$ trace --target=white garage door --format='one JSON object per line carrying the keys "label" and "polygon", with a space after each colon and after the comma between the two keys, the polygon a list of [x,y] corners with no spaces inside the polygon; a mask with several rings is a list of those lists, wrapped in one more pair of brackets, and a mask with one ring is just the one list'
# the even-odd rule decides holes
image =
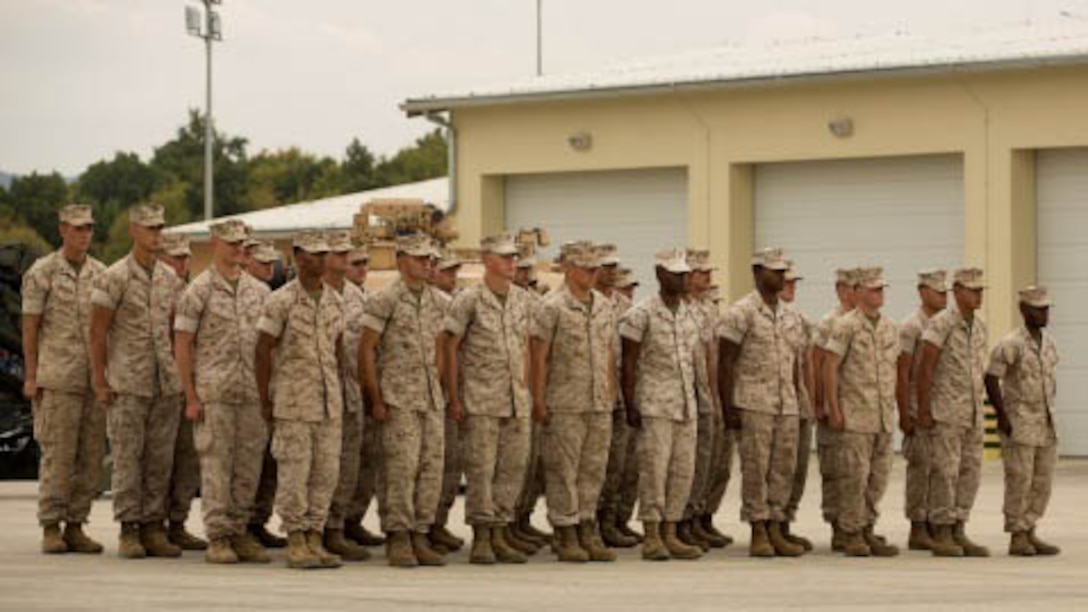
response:
{"label": "white garage door", "polygon": [[1038,282],[1050,288],[1055,302],[1051,320],[1051,331],[1055,334],[1061,358],[1058,377],[1058,397],[1055,411],[1060,438],[1060,452],[1069,455],[1088,456],[1088,368],[1088,148],[1039,151],[1036,162],[1037,200],[1037,270]]}
{"label": "white garage door", "polygon": [[964,206],[962,158],[958,155],[927,156],[765,164],[756,166],[754,204],[756,247],[780,246],[796,261],[805,279],[799,288],[798,305],[816,320],[836,304],[833,286],[833,272],[836,268],[863,265],[881,265],[891,286],[887,291],[885,312],[899,321],[917,306],[916,271],[931,267],[956,267],[962,264],[964,248]]}
{"label": "white garage door", "polygon": [[661,248],[687,245],[687,185],[686,170],[682,168],[519,175],[507,176],[505,183],[505,222],[508,230],[515,231],[521,228],[542,227],[550,233],[551,245],[543,250],[542,257],[553,258],[562,242],[583,239],[617,244],[623,264],[635,271],[642,284],[640,296],[648,295],[656,285],[653,271],[654,253]]}

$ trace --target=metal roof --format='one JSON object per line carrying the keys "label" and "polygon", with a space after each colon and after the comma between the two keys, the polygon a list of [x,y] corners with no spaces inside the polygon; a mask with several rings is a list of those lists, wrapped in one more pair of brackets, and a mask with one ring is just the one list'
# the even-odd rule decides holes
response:
{"label": "metal roof", "polygon": [[541,76],[503,85],[413,97],[400,104],[409,116],[469,106],[656,93],[679,90],[735,87],[800,80],[863,76],[981,71],[1088,62],[1088,19],[1065,18],[1044,22],[1030,22],[935,35],[897,33],[833,39],[811,39],[726,45],[663,57],[630,61],[592,72]]}
{"label": "metal roof", "polygon": [[256,235],[264,237],[275,237],[286,236],[298,231],[319,230],[350,229],[353,225],[354,215],[359,212],[360,206],[374,199],[420,199],[444,211],[448,209],[448,178],[442,177],[424,181],[359,192],[333,197],[260,210],[242,214],[217,218],[211,222],[207,221],[196,222],[169,228],[168,232],[185,234],[196,239],[208,236],[210,223],[228,219],[240,219],[252,227]]}

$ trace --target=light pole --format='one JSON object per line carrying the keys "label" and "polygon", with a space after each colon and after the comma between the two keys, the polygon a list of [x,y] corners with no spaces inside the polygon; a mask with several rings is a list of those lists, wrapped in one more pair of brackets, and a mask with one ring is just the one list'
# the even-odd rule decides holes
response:
{"label": "light pole", "polygon": [[538,77],[542,75],[542,22],[543,0],[536,0],[536,41],[537,45],[536,52],[536,74]]}
{"label": "light pole", "polygon": [[212,9],[212,5],[221,4],[222,0],[202,0],[204,7],[203,15],[198,7],[186,6],[186,23],[188,34],[204,39],[206,52],[206,100],[205,123],[204,197],[205,220],[213,219],[213,155],[214,135],[212,113],[212,45],[214,41],[222,41],[222,27],[219,13]]}

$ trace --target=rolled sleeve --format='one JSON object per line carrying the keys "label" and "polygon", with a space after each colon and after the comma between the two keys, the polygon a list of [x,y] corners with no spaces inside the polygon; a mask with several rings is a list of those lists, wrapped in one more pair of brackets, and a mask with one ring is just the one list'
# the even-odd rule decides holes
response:
{"label": "rolled sleeve", "polygon": [[110,310],[115,310],[117,306],[117,301],[113,299],[109,293],[101,289],[93,289],[91,297],[91,301],[93,305]]}
{"label": "rolled sleeve", "polygon": [[390,302],[390,295],[388,289],[377,294],[371,299],[367,301],[364,312],[362,316],[362,323],[364,327],[380,334],[384,332],[387,323],[392,316],[393,306]]}
{"label": "rolled sleeve", "polygon": [[547,303],[543,303],[535,310],[530,331],[531,336],[550,343],[554,337],[555,329],[558,318],[558,310],[554,305]]}
{"label": "rolled sleeve", "polygon": [[850,323],[848,319],[843,319],[833,325],[823,348],[827,351],[841,357],[845,355],[852,341],[854,328]]}
{"label": "rolled sleeve", "polygon": [[1017,358],[1015,348],[1003,342],[993,349],[990,359],[986,374],[999,378],[1003,378],[1006,374],[1009,367],[1015,362]]}
{"label": "rolled sleeve", "polygon": [[24,277],[22,288],[22,313],[28,315],[40,315],[44,313],[48,292],[48,287],[39,270],[36,266],[30,270]]}
{"label": "rolled sleeve", "polygon": [[922,340],[938,348],[942,348],[946,341],[950,331],[943,326],[930,325],[922,335]]}
{"label": "rolled sleeve", "polygon": [[274,338],[279,338],[283,332],[286,322],[286,312],[282,305],[282,296],[279,294],[274,294],[271,298],[267,300],[262,315],[259,320],[257,326],[258,331]]}
{"label": "rolled sleeve", "polygon": [[174,328],[175,331],[183,332],[193,334],[195,334],[198,328],[199,324],[198,320],[190,317],[181,315],[180,314],[175,317]]}
{"label": "rolled sleeve", "polygon": [[916,349],[920,334],[918,329],[910,325],[903,325],[900,329],[899,335],[900,349],[901,353],[909,355],[913,354]]}
{"label": "rolled sleeve", "polygon": [[462,337],[470,324],[474,317],[475,305],[476,301],[474,292],[464,291],[454,298],[447,311],[443,321],[443,329],[456,337]]}
{"label": "rolled sleeve", "polygon": [[636,342],[641,343],[645,334],[648,318],[644,309],[639,307],[630,310],[621,317],[619,323],[619,335],[623,338]]}
{"label": "rolled sleeve", "polygon": [[197,285],[193,285],[184,292],[179,300],[175,320],[174,330],[182,332],[196,333],[206,305],[205,295]]}
{"label": "rolled sleeve", "polygon": [[738,345],[742,343],[748,330],[748,321],[738,309],[734,308],[730,308],[721,319],[717,331],[717,335],[721,338]]}

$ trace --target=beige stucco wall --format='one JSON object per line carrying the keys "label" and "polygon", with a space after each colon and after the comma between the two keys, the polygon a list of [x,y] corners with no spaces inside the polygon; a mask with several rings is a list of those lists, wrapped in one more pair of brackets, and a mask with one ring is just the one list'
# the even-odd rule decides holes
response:
{"label": "beige stucco wall", "polygon": [[[964,160],[966,262],[986,267],[991,291],[985,307],[993,332],[1003,332],[1014,322],[1014,288],[1035,279],[1034,149],[1088,145],[1088,67],[1057,67],[1010,72],[870,79],[579,101],[464,108],[452,113],[457,132],[457,226],[464,244],[503,227],[503,177],[508,174],[685,166],[688,170],[689,242],[694,246],[708,246],[726,275],[722,281],[733,299],[751,287],[746,261],[753,241],[752,170],[754,163],[960,152]],[[855,128],[852,138],[836,138],[827,129],[829,119],[851,117]],[[582,130],[593,135],[592,150],[578,153],[567,144],[567,137]]]}

